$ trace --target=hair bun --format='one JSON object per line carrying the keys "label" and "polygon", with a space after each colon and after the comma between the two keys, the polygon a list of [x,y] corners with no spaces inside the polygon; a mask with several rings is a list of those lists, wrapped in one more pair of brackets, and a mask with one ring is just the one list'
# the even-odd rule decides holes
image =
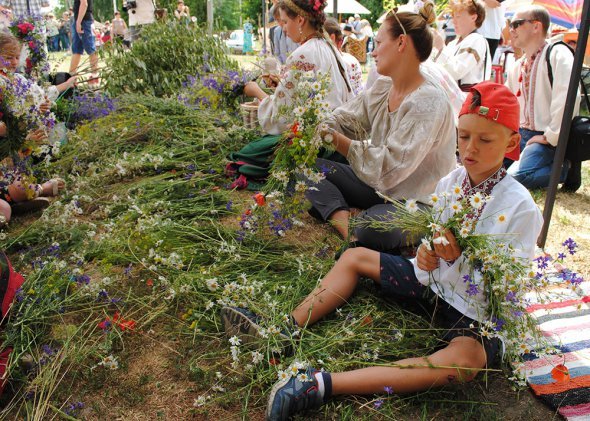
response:
{"label": "hair bun", "polygon": [[418,0],[415,5],[417,12],[426,22],[429,25],[433,24],[436,20],[435,7],[434,3],[430,0],[422,1]]}

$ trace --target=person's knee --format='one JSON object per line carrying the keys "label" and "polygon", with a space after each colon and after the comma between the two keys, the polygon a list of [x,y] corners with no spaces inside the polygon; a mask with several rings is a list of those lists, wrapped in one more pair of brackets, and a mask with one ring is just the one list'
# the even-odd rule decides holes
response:
{"label": "person's knee", "polygon": [[452,360],[449,365],[455,367],[450,374],[455,376],[456,380],[462,382],[467,382],[473,380],[477,375],[487,364],[487,357],[485,349],[481,342],[471,337],[456,337],[451,342],[447,348],[452,351]]}
{"label": "person's knee", "polygon": [[4,221],[0,221],[0,225],[7,223],[10,220],[11,216],[11,211],[12,211],[10,206],[6,201],[2,200],[0,200],[0,218],[4,217]]}

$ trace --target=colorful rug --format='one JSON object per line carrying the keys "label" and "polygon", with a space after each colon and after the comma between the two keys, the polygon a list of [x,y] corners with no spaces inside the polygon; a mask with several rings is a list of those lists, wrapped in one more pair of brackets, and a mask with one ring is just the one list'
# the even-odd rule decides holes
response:
{"label": "colorful rug", "polygon": [[526,356],[524,369],[528,384],[536,395],[565,418],[573,421],[590,420],[590,285],[584,282],[577,293],[562,287],[562,280],[555,279],[546,296],[543,304],[532,302],[527,311],[537,320],[542,333],[554,347],[560,351],[560,355],[555,355],[539,357],[532,353]]}

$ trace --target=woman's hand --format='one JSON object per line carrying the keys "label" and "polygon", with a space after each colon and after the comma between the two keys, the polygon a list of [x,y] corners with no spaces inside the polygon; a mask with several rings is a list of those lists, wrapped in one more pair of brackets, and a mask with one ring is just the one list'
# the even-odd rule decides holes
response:
{"label": "woman's hand", "polygon": [[47,139],[48,137],[44,129],[40,128],[42,129],[37,129],[28,133],[27,138],[29,140],[31,140],[37,143],[41,143]]}
{"label": "woman's hand", "polygon": [[433,47],[436,48],[439,53],[444,49],[445,45],[445,40],[442,36],[438,30],[433,30]]}
{"label": "woman's hand", "polygon": [[440,263],[438,258],[433,250],[429,250],[424,244],[421,244],[418,249],[416,258],[417,262],[418,268],[425,271],[430,272],[438,268]]}
{"label": "woman's hand", "polygon": [[276,88],[280,82],[280,78],[278,75],[274,74],[262,74],[261,77],[267,87],[272,88]]}
{"label": "woman's hand", "polygon": [[260,87],[256,82],[251,81],[251,82],[246,83],[244,87],[244,95],[251,97],[254,97],[260,100],[262,100],[268,96]]}
{"label": "woman's hand", "polygon": [[446,229],[443,233],[436,233],[433,240],[434,250],[435,254],[442,259],[448,262],[455,261],[461,254],[461,250],[454,236],[450,230]]}

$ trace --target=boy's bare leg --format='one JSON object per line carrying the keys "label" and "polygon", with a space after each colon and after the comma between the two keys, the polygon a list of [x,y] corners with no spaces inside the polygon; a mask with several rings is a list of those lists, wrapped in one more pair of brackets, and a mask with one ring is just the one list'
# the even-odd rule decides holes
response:
{"label": "boy's bare leg", "polygon": [[380,278],[380,252],[360,247],[346,250],[334,266],[323,279],[320,284],[291,314],[299,326],[311,325],[340,306],[344,304],[354,291],[357,285],[360,276],[368,277],[378,282]]}
{"label": "boy's bare leg", "polygon": [[331,373],[332,383],[332,395],[345,394],[368,394],[383,393],[385,387],[391,387],[394,393],[409,393],[442,386],[452,382],[464,382],[472,380],[486,364],[486,355],[483,345],[477,340],[470,337],[455,337],[448,346],[426,357],[404,359],[396,362],[397,367],[370,367],[342,373]]}

